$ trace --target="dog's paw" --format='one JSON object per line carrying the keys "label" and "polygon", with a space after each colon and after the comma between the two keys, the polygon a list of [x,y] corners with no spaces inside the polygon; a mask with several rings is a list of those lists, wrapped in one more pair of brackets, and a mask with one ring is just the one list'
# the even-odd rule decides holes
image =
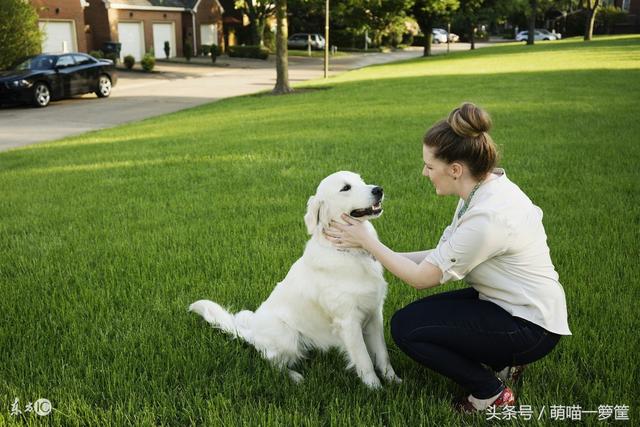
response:
{"label": "dog's paw", "polygon": [[292,381],[297,384],[301,383],[304,379],[304,377],[299,373],[293,370],[289,370],[289,375]]}
{"label": "dog's paw", "polygon": [[386,376],[385,378],[388,382],[397,384],[401,384],[403,381],[401,378],[394,374],[391,376]]}
{"label": "dog's paw", "polygon": [[366,386],[370,389],[375,390],[382,388],[382,385],[378,377],[375,374],[364,376],[362,380]]}

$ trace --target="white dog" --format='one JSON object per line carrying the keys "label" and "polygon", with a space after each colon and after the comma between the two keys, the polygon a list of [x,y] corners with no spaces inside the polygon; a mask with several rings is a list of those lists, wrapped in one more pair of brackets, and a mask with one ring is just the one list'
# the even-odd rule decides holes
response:
{"label": "white dog", "polygon": [[305,224],[311,237],[301,258],[294,263],[287,275],[275,288],[267,300],[254,312],[245,310],[233,315],[212,301],[200,300],[190,305],[189,310],[198,313],[210,324],[251,344],[267,359],[279,368],[286,369],[293,380],[299,383],[304,377],[291,369],[308,349],[315,348],[322,350],[337,347],[346,354],[350,367],[354,367],[361,380],[370,388],[378,388],[382,386],[374,370],[374,365],[387,381],[400,382],[390,363],[384,338],[382,309],[387,289],[382,266],[368,252],[358,249],[336,249],[321,233],[332,220],[344,223],[339,217],[345,212],[362,219],[371,232],[376,233],[368,220],[381,215],[383,194],[382,187],[365,184],[358,174],[343,171],[332,174],[321,182],[315,195],[308,200]]}

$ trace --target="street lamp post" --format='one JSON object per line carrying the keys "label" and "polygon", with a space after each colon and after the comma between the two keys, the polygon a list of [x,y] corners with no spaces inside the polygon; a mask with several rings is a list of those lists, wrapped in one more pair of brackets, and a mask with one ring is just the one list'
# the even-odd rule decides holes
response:
{"label": "street lamp post", "polygon": [[325,35],[324,58],[324,78],[327,78],[328,73],[329,51],[329,0],[325,0]]}

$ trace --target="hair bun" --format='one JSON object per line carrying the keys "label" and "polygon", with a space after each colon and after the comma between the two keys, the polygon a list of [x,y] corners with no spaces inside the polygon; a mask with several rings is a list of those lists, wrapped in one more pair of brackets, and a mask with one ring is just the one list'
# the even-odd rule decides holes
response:
{"label": "hair bun", "polygon": [[456,134],[461,137],[470,137],[475,138],[479,136],[484,132],[488,132],[491,127],[491,119],[488,113],[479,107],[472,103],[466,102],[451,112],[447,120],[448,123]]}

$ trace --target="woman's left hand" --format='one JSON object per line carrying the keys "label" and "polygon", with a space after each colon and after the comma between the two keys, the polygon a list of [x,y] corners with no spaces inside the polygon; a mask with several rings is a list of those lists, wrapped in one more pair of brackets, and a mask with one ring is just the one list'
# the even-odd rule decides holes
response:
{"label": "woman's left hand", "polygon": [[331,220],[330,227],[324,230],[324,234],[329,241],[331,241],[334,246],[341,248],[362,248],[366,249],[367,245],[371,240],[373,236],[367,229],[361,221],[346,214],[342,214],[341,217],[347,224],[341,224]]}

